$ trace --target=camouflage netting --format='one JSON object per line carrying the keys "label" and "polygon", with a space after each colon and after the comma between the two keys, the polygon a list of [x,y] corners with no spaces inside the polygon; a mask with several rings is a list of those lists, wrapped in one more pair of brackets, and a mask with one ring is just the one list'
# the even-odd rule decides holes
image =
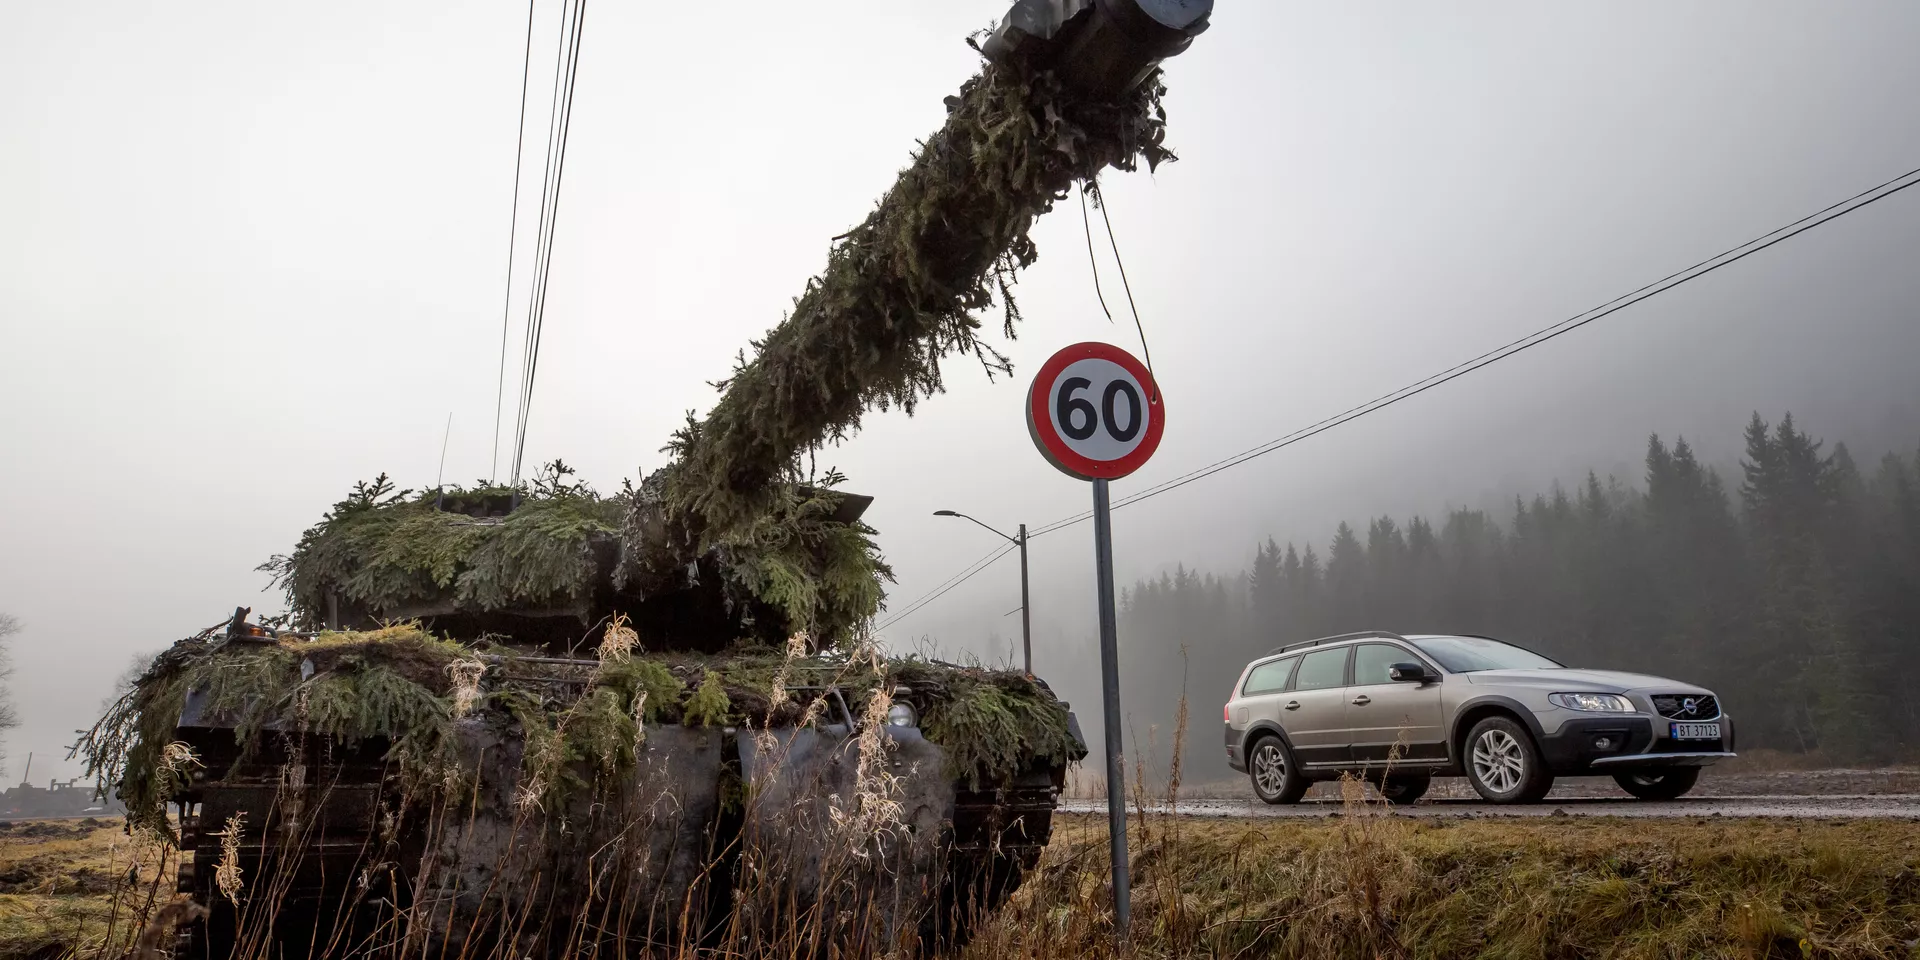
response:
{"label": "camouflage netting", "polygon": [[531,763],[546,765],[545,775],[526,775],[552,800],[634,768],[638,723],[764,729],[830,721],[831,704],[812,690],[835,686],[857,715],[875,691],[908,686],[925,735],[947,753],[950,778],[977,787],[1005,783],[1027,764],[1066,764],[1082,756],[1063,704],[1035,681],[1018,672],[904,659],[806,655],[757,651],[714,657],[651,655],[630,651],[617,623],[598,661],[563,663],[519,656],[507,647],[463,645],[405,623],[367,632],[328,632],[267,642],[232,640],[210,631],[174,644],[81,740],[89,777],[117,786],[133,821],[167,834],[166,804],[193,771],[196,759],[174,741],[189,691],[200,691],[206,715],[227,719],[244,748],[253,749],[275,732],[310,732],[346,742],[384,741],[388,760],[418,791],[459,790],[471,775],[454,746],[454,724],[463,717],[488,716],[517,729]]}
{"label": "camouflage netting", "polygon": [[1009,291],[1015,273],[1038,255],[1027,231],[1076,182],[1090,180],[1108,166],[1130,171],[1143,159],[1150,169],[1173,157],[1163,146],[1162,84],[1157,70],[1118,102],[1091,100],[1065,89],[1053,74],[1016,61],[988,64],[949,101],[950,114],[872,213],[833,247],[824,273],[810,281],[787,320],[767,334],[722,386],[724,395],[703,422],[690,419],[669,448],[678,456],[664,483],[666,504],[689,543],[711,544],[759,521],[776,495],[777,484],[810,449],[853,432],[866,409],[898,406],[910,413],[917,400],[942,390],[940,359],[953,352],[972,352],[991,372],[1011,370],[1004,357],[980,339],[978,314],[1000,299],[1009,338],[1020,315]]}
{"label": "camouflage netting", "polygon": [[[421,492],[395,491],[385,477],[360,485],[306,532],[290,554],[275,557],[263,566],[284,590],[295,625],[309,630],[327,625],[342,605],[373,619],[460,613],[567,611],[586,622],[644,601],[693,589],[699,569],[666,533],[653,482],[604,498],[585,485],[566,483],[566,466],[555,462],[509,512],[514,490],[484,487]],[[710,543],[698,559],[714,568],[722,589],[714,599],[740,620],[742,611],[771,610],[784,622],[760,625],[755,637],[780,639],[803,632],[824,648],[851,638],[879,609],[892,571],[881,561],[870,526],[835,519],[843,497],[829,489],[782,483],[771,489],[764,513]],[[721,646],[747,637],[737,635],[712,638]]]}
{"label": "camouflage netting", "polygon": [[[603,499],[584,488],[549,489],[530,495],[504,518],[474,517],[454,509],[439,509],[436,492],[394,491],[384,474],[372,483],[358,483],[350,497],[334,505],[300,540],[291,554],[275,557],[262,568],[274,574],[298,623],[315,628],[326,619],[328,594],[379,613],[432,601],[480,610],[520,607],[564,606],[591,596],[598,572],[592,541],[614,536],[628,506],[623,498]],[[492,497],[512,497],[509,488],[483,488],[448,491],[453,506]]]}

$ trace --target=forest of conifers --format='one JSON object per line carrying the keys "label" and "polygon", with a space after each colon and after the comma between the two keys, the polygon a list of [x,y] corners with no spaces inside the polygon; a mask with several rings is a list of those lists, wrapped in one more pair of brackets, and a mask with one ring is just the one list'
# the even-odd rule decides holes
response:
{"label": "forest of conifers", "polygon": [[1845,764],[1911,758],[1920,742],[1920,701],[1909,690],[1920,678],[1920,455],[1897,452],[1860,464],[1841,443],[1828,449],[1787,417],[1770,426],[1756,414],[1747,428],[1739,477],[1727,478],[1699,462],[1684,439],[1650,438],[1640,486],[1588,476],[1578,489],[1517,498],[1510,516],[1456,509],[1438,520],[1377,518],[1358,526],[1342,523],[1324,553],[1310,546],[1259,544],[1251,569],[1229,578],[1180,570],[1126,590],[1121,615],[1124,690],[1137,750],[1157,726],[1158,759],[1166,762],[1174,710],[1169,679],[1186,675],[1193,716],[1184,754],[1190,775],[1227,775],[1213,712],[1246,661],[1284,643],[1355,630],[1481,634],[1515,641],[1572,666],[1631,670],[1687,680],[1714,689],[1738,724],[1740,747],[1815,753]]}

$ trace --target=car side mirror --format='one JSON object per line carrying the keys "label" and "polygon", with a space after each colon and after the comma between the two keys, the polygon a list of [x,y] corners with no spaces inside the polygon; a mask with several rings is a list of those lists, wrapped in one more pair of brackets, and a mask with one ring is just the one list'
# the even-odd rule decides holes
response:
{"label": "car side mirror", "polygon": [[1395,682],[1412,682],[1421,683],[1434,679],[1423,664],[1412,662],[1406,662],[1391,665],[1390,670],[1390,679]]}

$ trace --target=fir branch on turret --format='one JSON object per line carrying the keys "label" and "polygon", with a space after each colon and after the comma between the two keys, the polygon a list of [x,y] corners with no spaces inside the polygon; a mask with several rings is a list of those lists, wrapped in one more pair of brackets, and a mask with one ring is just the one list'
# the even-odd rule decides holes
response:
{"label": "fir branch on turret", "polygon": [[999,303],[1005,336],[1012,337],[1020,314],[1010,292],[1014,275],[1038,256],[1027,231],[1074,183],[1091,179],[1108,166],[1130,171],[1143,159],[1150,169],[1173,157],[1162,145],[1165,119],[1158,71],[1116,103],[1091,100],[1066,90],[1052,73],[1011,62],[987,64],[949,103],[949,119],[922,147],[869,217],[834,243],[824,272],[810,281],[788,318],[762,338],[721,387],[723,396],[704,420],[690,419],[667,448],[677,459],[667,472],[662,495],[675,523],[694,551],[732,536],[777,506],[779,481],[795,470],[800,457],[825,442],[847,438],[868,409],[912,411],[918,401],[944,389],[939,360],[954,353],[971,353],[991,375],[1010,372],[1008,360],[980,337],[981,312]]}

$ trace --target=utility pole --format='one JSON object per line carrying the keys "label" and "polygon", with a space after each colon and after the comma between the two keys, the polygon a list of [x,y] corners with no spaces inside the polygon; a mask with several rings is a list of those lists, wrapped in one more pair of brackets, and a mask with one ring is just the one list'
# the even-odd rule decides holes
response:
{"label": "utility pole", "polygon": [[1020,554],[1021,575],[1022,615],[1022,636],[1025,673],[1032,676],[1030,605],[1027,543],[1028,537],[1026,525],[1023,523],[1018,526],[1018,542]]}
{"label": "utility pole", "polygon": [[1017,537],[1007,535],[975,518],[952,510],[937,510],[933,515],[941,517],[956,517],[968,520],[1017,546],[1020,552],[1021,566],[1021,589],[1022,639],[1025,673],[1032,676],[1030,601],[1029,576],[1027,544],[1029,538],[1025,523],[1019,525]]}

